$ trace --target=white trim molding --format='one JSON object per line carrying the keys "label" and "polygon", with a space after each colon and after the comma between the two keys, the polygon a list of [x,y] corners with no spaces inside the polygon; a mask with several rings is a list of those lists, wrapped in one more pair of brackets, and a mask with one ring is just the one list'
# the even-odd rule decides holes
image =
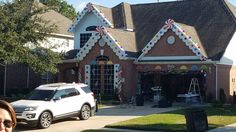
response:
{"label": "white trim molding", "polygon": [[150,57],[146,57],[146,56],[140,59],[142,61],[143,60],[147,61],[154,60],[199,60],[199,57],[197,56],[162,56]]}

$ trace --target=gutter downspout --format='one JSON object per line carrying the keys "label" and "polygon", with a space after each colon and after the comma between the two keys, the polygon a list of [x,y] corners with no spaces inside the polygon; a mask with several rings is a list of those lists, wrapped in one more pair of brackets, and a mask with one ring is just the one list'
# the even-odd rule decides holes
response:
{"label": "gutter downspout", "polygon": [[216,100],[218,100],[218,68],[217,63],[213,63],[213,64],[216,68],[215,72],[216,76],[215,78],[216,80],[215,79],[216,92],[214,93],[216,93],[215,97],[216,95]]}

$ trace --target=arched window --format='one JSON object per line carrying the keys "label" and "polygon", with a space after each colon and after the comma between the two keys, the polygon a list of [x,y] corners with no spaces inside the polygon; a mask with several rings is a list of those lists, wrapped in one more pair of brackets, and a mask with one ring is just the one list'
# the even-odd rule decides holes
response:
{"label": "arched window", "polygon": [[96,61],[109,61],[109,57],[105,56],[101,56],[103,55],[96,57]]}
{"label": "arched window", "polygon": [[95,31],[97,27],[98,26],[90,26],[86,28],[86,31]]}

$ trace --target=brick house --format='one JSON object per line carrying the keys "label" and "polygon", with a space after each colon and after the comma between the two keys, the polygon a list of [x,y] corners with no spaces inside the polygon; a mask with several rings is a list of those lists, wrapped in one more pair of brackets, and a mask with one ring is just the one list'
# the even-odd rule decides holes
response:
{"label": "brick house", "polygon": [[205,98],[219,99],[219,92],[222,88],[228,100],[232,102],[232,97],[236,89],[236,65],[235,67],[236,57],[235,50],[236,37],[235,33],[236,27],[236,8],[226,0],[185,0],[181,1],[142,4],[137,4],[131,5],[127,3],[120,3],[114,7],[110,8],[89,3],[80,14],[68,30],[74,34],[74,50],[69,51],[64,62],[60,66],[59,80],[67,82],[84,82],[89,85],[94,92],[113,97],[118,90],[124,97],[129,97],[138,93],[143,92],[147,99],[151,99],[153,95],[152,87],[162,87],[162,93],[170,99],[175,100],[179,94],[187,94],[194,77],[197,79],[197,84],[200,88],[200,94]]}

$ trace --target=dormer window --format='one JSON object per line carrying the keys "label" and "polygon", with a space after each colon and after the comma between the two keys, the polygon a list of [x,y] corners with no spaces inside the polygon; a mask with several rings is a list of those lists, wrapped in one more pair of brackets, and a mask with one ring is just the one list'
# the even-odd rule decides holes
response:
{"label": "dormer window", "polygon": [[92,33],[84,33],[80,34],[80,48],[81,48],[86,44],[90,37],[91,37]]}
{"label": "dormer window", "polygon": [[80,48],[82,48],[87,42],[92,35],[91,31],[96,31],[97,26],[90,26],[86,27],[85,31],[88,33],[81,33],[80,36]]}

